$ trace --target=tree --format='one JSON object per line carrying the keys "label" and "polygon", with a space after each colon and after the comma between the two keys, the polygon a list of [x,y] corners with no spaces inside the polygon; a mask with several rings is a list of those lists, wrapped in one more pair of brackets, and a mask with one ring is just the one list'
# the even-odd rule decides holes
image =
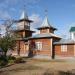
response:
{"label": "tree", "polygon": [[9,49],[10,50],[14,50],[15,45],[16,47],[16,42],[15,37],[12,33],[11,31],[13,23],[14,23],[14,20],[8,20],[4,21],[5,22],[1,25],[3,25],[5,29],[5,34],[4,32],[3,37],[0,38],[0,47],[3,51],[4,52],[4,56],[6,56],[6,55]]}
{"label": "tree", "polygon": [[6,55],[9,49],[10,50],[14,50],[14,48],[16,45],[15,37],[12,35],[8,34],[8,35],[3,36],[5,37],[0,38],[0,47],[3,51],[4,52],[4,56],[6,56]]}
{"label": "tree", "polygon": [[8,19],[9,20],[5,20],[2,25],[4,26],[5,32],[3,35],[8,35],[9,34],[11,29],[14,29],[12,27],[15,22],[14,20]]}

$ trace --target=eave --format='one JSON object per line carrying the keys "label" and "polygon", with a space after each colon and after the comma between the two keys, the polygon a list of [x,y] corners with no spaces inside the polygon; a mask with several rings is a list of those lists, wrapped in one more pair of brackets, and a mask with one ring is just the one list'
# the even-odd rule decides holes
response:
{"label": "eave", "polygon": [[32,20],[26,19],[21,19],[19,20],[15,20],[16,23],[19,22],[25,21],[30,22],[34,22]]}

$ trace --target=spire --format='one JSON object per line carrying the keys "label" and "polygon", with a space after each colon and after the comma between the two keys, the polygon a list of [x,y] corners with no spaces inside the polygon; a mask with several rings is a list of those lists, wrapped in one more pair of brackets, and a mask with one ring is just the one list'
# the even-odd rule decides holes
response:
{"label": "spire", "polygon": [[52,28],[53,30],[57,30],[55,27],[51,26],[48,20],[48,17],[46,15],[43,21],[43,22],[40,27],[36,28],[38,29],[45,28]]}
{"label": "spire", "polygon": [[42,27],[50,27],[49,20],[48,22],[48,18],[49,17],[45,16],[44,20],[41,26]]}
{"label": "spire", "polygon": [[26,12],[24,11],[26,10],[24,10],[21,15],[20,19],[28,19],[28,16]]}
{"label": "spire", "polygon": [[48,11],[49,10],[45,9],[45,17],[43,22],[41,26],[42,27],[52,27],[49,23],[47,13],[48,15]]}
{"label": "spire", "polygon": [[26,5],[24,5],[23,11],[21,15],[20,19],[27,19],[28,21],[28,16],[26,10]]}

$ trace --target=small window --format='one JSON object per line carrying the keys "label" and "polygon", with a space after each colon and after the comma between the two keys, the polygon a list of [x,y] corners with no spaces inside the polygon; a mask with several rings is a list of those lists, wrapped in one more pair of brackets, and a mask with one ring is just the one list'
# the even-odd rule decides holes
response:
{"label": "small window", "polygon": [[36,50],[42,50],[42,42],[37,42],[35,43],[36,45]]}
{"label": "small window", "polygon": [[61,45],[61,52],[67,52],[67,45]]}

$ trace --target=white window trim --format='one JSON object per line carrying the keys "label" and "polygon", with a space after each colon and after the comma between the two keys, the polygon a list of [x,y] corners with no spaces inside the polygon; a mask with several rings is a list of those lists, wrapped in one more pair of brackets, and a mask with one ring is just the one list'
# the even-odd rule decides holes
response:
{"label": "white window trim", "polygon": [[35,43],[37,47],[36,46],[36,50],[42,50],[42,42],[37,42]]}
{"label": "white window trim", "polygon": [[67,52],[67,45],[61,45],[61,52]]}

